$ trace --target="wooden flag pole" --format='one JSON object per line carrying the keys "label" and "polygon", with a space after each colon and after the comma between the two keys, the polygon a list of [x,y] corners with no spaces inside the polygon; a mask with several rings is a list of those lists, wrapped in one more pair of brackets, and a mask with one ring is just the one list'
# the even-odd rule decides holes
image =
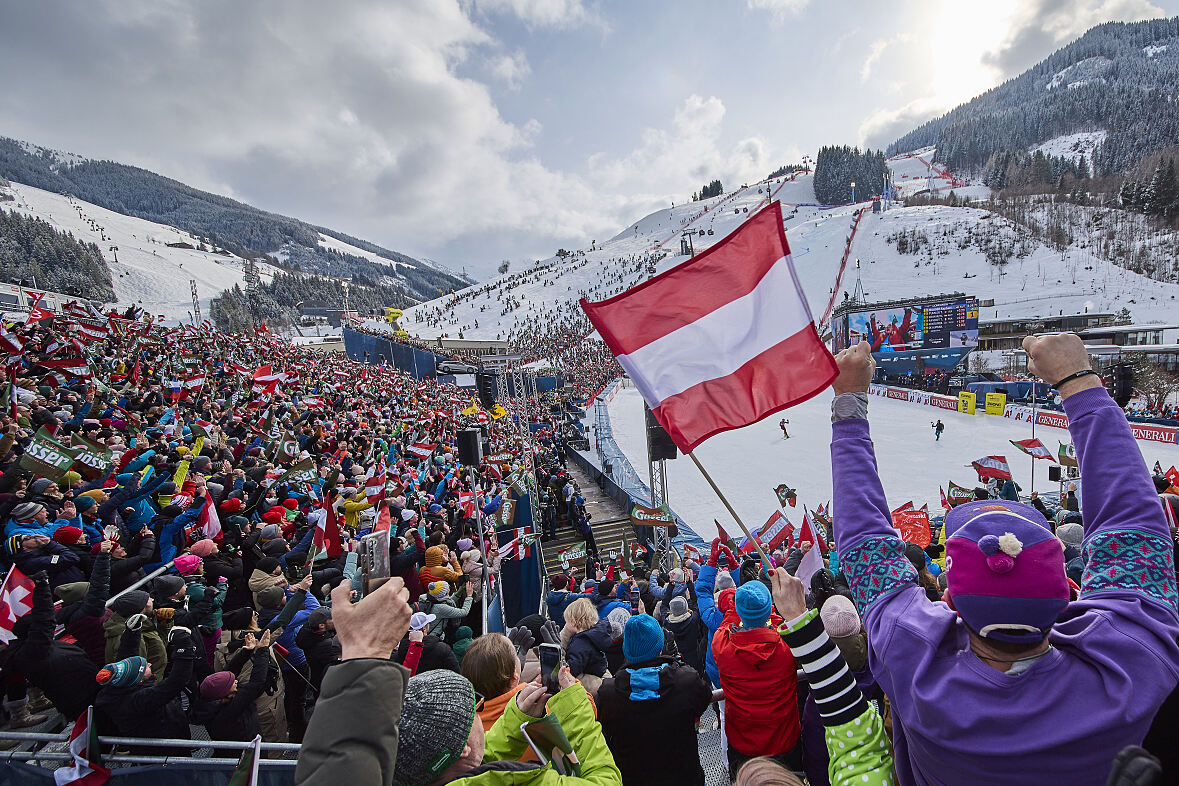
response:
{"label": "wooden flag pole", "polygon": [[744,534],[753,544],[762,559],[767,571],[773,568],[774,564],[768,556],[757,539],[753,537],[748,529],[710,475],[692,451],[685,454],[690,457],[738,525]]}

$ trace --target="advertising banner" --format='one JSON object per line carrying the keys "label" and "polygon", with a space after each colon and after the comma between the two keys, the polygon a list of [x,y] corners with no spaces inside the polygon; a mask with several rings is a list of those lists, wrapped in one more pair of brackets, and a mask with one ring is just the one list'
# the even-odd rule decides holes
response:
{"label": "advertising banner", "polygon": [[987,392],[985,399],[985,414],[999,416],[1003,415],[1006,405],[1007,397],[1006,393],[994,392]]}
{"label": "advertising banner", "polygon": [[916,509],[907,509],[891,513],[894,527],[899,530],[902,540],[909,543],[915,543],[923,548],[929,545],[932,539],[928,512]]}
{"label": "advertising banner", "polygon": [[963,391],[958,394],[958,412],[973,415],[976,411],[977,398],[975,394]]}

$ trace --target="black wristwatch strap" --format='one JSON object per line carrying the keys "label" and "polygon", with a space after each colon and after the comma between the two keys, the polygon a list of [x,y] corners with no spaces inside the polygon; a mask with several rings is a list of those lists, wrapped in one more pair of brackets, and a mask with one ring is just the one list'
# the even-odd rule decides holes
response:
{"label": "black wristwatch strap", "polygon": [[1098,375],[1098,372],[1091,369],[1085,369],[1069,375],[1052,385],[1053,388],[1059,390],[1061,386],[1070,381],[1090,375]]}

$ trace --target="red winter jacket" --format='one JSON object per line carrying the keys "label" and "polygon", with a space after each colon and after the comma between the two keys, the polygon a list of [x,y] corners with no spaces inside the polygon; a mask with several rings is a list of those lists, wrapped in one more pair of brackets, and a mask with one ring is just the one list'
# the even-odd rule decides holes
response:
{"label": "red winter jacket", "polygon": [[713,636],[712,651],[718,668],[725,697],[725,730],[729,743],[738,751],[748,756],[771,756],[790,751],[798,743],[801,728],[796,697],[796,666],[794,658],[778,633],[769,627],[751,630],[736,630],[739,623],[726,620]]}

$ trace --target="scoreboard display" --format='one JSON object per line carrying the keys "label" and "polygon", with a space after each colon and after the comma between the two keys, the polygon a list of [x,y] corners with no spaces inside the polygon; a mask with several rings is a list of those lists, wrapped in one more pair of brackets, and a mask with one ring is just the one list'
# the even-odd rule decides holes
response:
{"label": "scoreboard display", "polygon": [[975,348],[978,344],[978,300],[974,298],[957,298],[947,301],[908,306],[894,306],[853,312],[837,317],[833,330],[836,351],[858,343],[862,340],[869,341],[874,353],[957,348]]}

